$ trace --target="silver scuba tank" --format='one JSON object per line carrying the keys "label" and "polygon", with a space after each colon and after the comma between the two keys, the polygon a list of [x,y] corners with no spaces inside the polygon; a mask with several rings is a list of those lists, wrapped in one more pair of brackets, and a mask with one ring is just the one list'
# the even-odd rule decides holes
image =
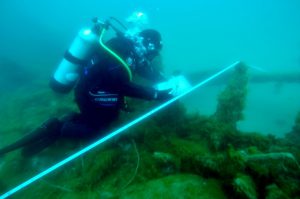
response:
{"label": "silver scuba tank", "polygon": [[68,50],[66,52],[63,59],[60,63],[51,80],[50,85],[52,89],[58,92],[66,93],[70,91],[76,83],[79,77],[80,67],[85,64],[91,57],[93,53],[98,42],[99,36],[90,28],[80,30],[80,31]]}

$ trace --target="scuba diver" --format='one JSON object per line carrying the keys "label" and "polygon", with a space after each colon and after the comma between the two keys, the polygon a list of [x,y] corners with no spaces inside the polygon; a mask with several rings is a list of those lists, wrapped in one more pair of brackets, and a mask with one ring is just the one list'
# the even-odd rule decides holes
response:
{"label": "scuba diver", "polygon": [[[74,113],[60,119],[56,118],[50,118],[35,130],[14,143],[5,147],[0,150],[0,156],[16,149],[22,148],[22,155],[26,157],[34,155],[47,147],[62,137],[71,138],[92,138],[96,137],[114,121],[118,118],[120,110],[126,107],[125,97],[130,97],[139,98],[147,100],[167,100],[173,97],[169,89],[160,90],[154,87],[149,87],[138,84],[132,81],[133,75],[137,74],[155,83],[166,81],[166,79],[151,63],[159,54],[162,48],[162,41],[160,33],[153,29],[145,29],[133,34],[128,31],[124,25],[115,18],[111,18],[104,23],[96,19],[93,20],[94,24],[92,28],[82,30],[66,52],[62,61],[55,72],[50,82],[50,86],[55,92],[64,93],[69,93],[74,87],[75,99],[80,111],[79,113]],[[103,37],[105,33],[110,27],[116,32],[116,36],[103,43]],[[115,26],[114,23],[119,23],[127,31],[122,31]]]}

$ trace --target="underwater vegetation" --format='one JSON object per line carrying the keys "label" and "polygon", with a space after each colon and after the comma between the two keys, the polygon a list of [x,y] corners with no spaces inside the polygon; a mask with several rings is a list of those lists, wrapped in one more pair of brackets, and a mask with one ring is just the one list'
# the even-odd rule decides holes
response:
{"label": "underwater vegetation", "polygon": [[[210,116],[204,116],[199,113],[189,113],[182,102],[177,102],[161,112],[106,144],[82,156],[73,162],[61,168],[14,195],[15,198],[102,198],[107,199],[164,198],[212,198],[216,199],[233,198],[254,199],[258,198],[277,199],[300,198],[300,112],[295,120],[294,128],[283,138],[279,138],[269,135],[263,135],[258,132],[241,132],[236,127],[236,123],[243,119],[243,110],[246,104],[248,76],[246,64],[240,64],[236,68],[227,85],[218,98],[218,105],[214,114]],[[89,142],[60,140],[52,146],[31,159],[22,159],[17,152],[4,157],[0,165],[0,193],[5,192],[17,184],[77,150]],[[71,103],[71,99],[67,98],[62,102],[49,94],[45,90],[30,96],[24,96],[23,103],[31,103],[32,98],[39,98],[40,103],[31,112],[39,112],[41,118],[50,115],[59,115],[71,110],[77,110]],[[123,123],[156,105],[156,103],[131,100],[132,108],[138,111],[134,114],[122,113],[119,124]],[[17,130],[24,131],[28,129],[27,124],[21,124]],[[9,124],[5,131],[7,135],[11,133],[13,124]],[[42,120],[36,116],[35,122]],[[25,113],[19,113],[20,117]]]}
{"label": "underwater vegetation", "polygon": [[218,104],[217,109],[215,113],[215,119],[222,123],[226,123],[230,126],[234,128],[236,128],[236,123],[244,118],[243,113],[243,112],[245,105],[247,93],[247,82],[248,84],[247,68],[245,64],[241,63],[241,64],[237,65],[235,69],[235,71],[232,77],[223,92],[221,92],[218,98]]}

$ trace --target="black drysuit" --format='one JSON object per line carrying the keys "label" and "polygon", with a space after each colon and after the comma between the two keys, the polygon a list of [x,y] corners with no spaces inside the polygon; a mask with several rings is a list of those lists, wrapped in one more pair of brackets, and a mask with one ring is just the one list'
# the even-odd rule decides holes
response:
{"label": "black drysuit", "polygon": [[[158,99],[156,90],[151,87],[145,87],[134,83],[130,81],[128,72],[122,64],[114,57],[106,51],[99,47],[92,59],[86,64],[81,67],[79,80],[75,88],[75,100],[81,112],[69,115],[72,115],[61,120],[54,118],[48,120],[38,128],[14,143],[0,149],[0,155],[4,154],[10,151],[23,147],[23,155],[28,156],[35,154],[54,142],[60,137],[77,138],[92,138],[96,136],[102,136],[105,129],[113,121],[117,119],[120,110],[124,104],[124,97],[127,96],[145,99],[149,100],[154,99]],[[123,37],[117,37],[108,41],[106,45],[125,61],[130,67],[132,73],[137,73],[155,82],[163,81],[164,79],[160,72],[151,68],[148,64],[135,54],[135,48],[133,42]],[[55,90],[57,88],[50,83],[51,87]],[[167,95],[161,95],[163,100]]]}
{"label": "black drysuit", "polygon": [[[80,78],[75,90],[75,100],[78,105],[80,110],[80,114],[75,116],[71,121],[68,121],[63,124],[61,132],[63,136],[70,136],[74,138],[89,136],[102,128],[104,128],[117,118],[120,110],[124,104],[124,97],[126,96],[150,100],[154,98],[156,91],[152,88],[139,85],[130,81],[128,72],[119,60],[118,60],[102,48],[100,48],[90,62],[82,68]],[[135,53],[134,46],[131,40],[129,40],[123,37],[116,37],[107,42],[106,45],[123,59],[130,67],[132,73],[136,73],[153,81],[162,81],[163,79],[162,75],[157,71],[150,67],[147,63],[142,61]]]}

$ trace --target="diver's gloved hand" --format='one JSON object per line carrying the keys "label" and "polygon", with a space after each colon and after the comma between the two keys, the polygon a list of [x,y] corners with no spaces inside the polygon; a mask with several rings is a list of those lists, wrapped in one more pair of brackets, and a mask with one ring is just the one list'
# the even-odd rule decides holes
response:
{"label": "diver's gloved hand", "polygon": [[[168,81],[157,83],[154,87],[156,90],[165,91],[173,97],[178,96],[189,90],[191,88],[191,84],[189,82],[185,77],[181,75],[171,77]],[[169,93],[166,91],[167,89],[169,92]]]}
{"label": "diver's gloved hand", "polygon": [[173,97],[172,93],[171,95],[172,89],[167,89],[165,90],[156,90],[154,95],[154,99],[157,100],[168,100],[172,98]]}

